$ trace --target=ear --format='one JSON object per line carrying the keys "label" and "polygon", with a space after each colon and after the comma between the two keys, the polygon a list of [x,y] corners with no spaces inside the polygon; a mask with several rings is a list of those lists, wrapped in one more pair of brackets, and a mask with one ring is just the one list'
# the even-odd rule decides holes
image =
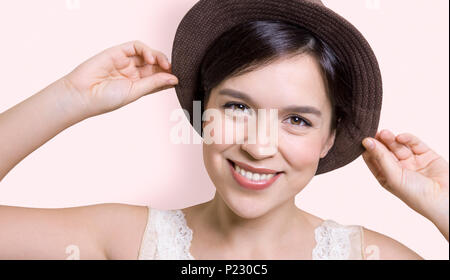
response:
{"label": "ear", "polygon": [[328,138],[327,141],[324,146],[321,152],[320,158],[324,158],[328,153],[331,148],[334,144],[336,133],[336,129],[334,129]]}

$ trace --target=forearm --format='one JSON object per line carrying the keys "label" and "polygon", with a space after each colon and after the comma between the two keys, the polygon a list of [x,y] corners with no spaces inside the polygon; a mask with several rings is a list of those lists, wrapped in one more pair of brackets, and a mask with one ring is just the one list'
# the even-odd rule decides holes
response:
{"label": "forearm", "polygon": [[[445,181],[440,184],[436,183],[436,189],[440,189],[439,193],[433,201],[433,203],[429,203],[424,207],[423,216],[429,220],[435,225],[445,238],[448,242],[449,238],[449,204],[448,185],[448,181]],[[448,170],[448,164],[447,167]],[[448,178],[448,172],[447,175]]]}
{"label": "forearm", "polygon": [[76,103],[67,89],[63,79],[59,79],[34,95],[6,111],[0,114],[0,181],[5,177],[8,172],[24,158],[63,130],[80,121],[85,117],[80,113],[81,106]]}
{"label": "forearm", "polygon": [[447,213],[446,215],[442,215],[438,217],[431,219],[431,220],[433,223],[443,235],[448,242],[449,240],[449,214]]}

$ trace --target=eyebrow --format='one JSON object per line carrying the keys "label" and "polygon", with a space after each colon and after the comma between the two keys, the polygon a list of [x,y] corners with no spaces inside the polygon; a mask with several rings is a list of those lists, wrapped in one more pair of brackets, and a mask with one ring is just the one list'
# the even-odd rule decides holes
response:
{"label": "eyebrow", "polygon": [[[281,111],[286,112],[293,112],[298,113],[311,114],[315,115],[320,118],[322,115],[321,111],[315,107],[311,106],[297,106],[293,105],[295,106],[289,106],[282,109]],[[230,96],[236,98],[237,98],[249,103],[255,104],[255,103],[250,96],[243,92],[232,89],[226,88],[219,91],[219,94],[224,95]]]}

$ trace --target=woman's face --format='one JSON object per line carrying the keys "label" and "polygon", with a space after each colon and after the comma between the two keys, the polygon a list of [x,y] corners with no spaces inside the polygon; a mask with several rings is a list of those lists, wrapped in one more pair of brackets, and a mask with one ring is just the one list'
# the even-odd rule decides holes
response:
{"label": "woman's face", "polygon": [[[222,120],[218,123],[212,119],[203,123],[203,127],[213,127],[211,136],[220,131],[222,139],[211,144],[203,144],[203,154],[205,166],[209,175],[221,197],[232,211],[243,218],[255,218],[286,202],[291,202],[297,193],[301,191],[315,175],[320,158],[324,158],[334,142],[334,132],[330,134],[331,104],[326,95],[326,87],[322,78],[318,62],[307,53],[287,59],[279,60],[264,67],[224,81],[212,90],[205,109],[216,109]],[[256,137],[256,142],[249,142],[250,133],[259,134],[247,130],[250,120],[258,115],[259,108],[268,114],[265,123],[268,138],[271,124],[278,129],[278,144],[263,144],[263,138]],[[246,180],[263,182],[270,176],[263,173],[273,173],[276,171],[271,180],[276,179],[270,186],[262,189],[252,189],[241,185]],[[225,127],[231,125],[245,127],[244,134],[231,133],[233,142],[225,141]],[[251,167],[269,169],[274,171],[261,170],[249,174],[259,173],[248,178],[247,173],[240,171],[233,174],[236,163],[248,171]],[[277,109],[278,121],[270,118],[269,109]],[[305,106],[316,108],[319,113],[297,109]]]}

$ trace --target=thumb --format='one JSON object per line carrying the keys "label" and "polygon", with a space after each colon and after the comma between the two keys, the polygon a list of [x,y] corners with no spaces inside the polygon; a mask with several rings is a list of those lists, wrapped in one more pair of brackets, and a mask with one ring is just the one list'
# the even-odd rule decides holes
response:
{"label": "thumb", "polygon": [[[388,188],[388,190],[392,191],[401,185],[402,173],[402,169],[399,164],[398,161],[392,153],[388,149],[385,145],[376,139],[368,137],[364,139],[363,144],[366,149],[367,154],[366,157],[367,158],[374,161],[371,166],[369,165],[370,169],[382,186]],[[371,147],[368,142],[372,142],[373,144]],[[376,174],[372,171],[377,170]],[[366,159],[366,163],[371,161],[367,160]]]}
{"label": "thumb", "polygon": [[[130,93],[131,97],[135,100],[145,95],[151,94],[166,88],[173,87],[178,83],[178,79],[174,75],[162,72],[149,76],[141,79],[133,83],[133,86]],[[171,84],[169,80],[175,80],[175,84]]]}

